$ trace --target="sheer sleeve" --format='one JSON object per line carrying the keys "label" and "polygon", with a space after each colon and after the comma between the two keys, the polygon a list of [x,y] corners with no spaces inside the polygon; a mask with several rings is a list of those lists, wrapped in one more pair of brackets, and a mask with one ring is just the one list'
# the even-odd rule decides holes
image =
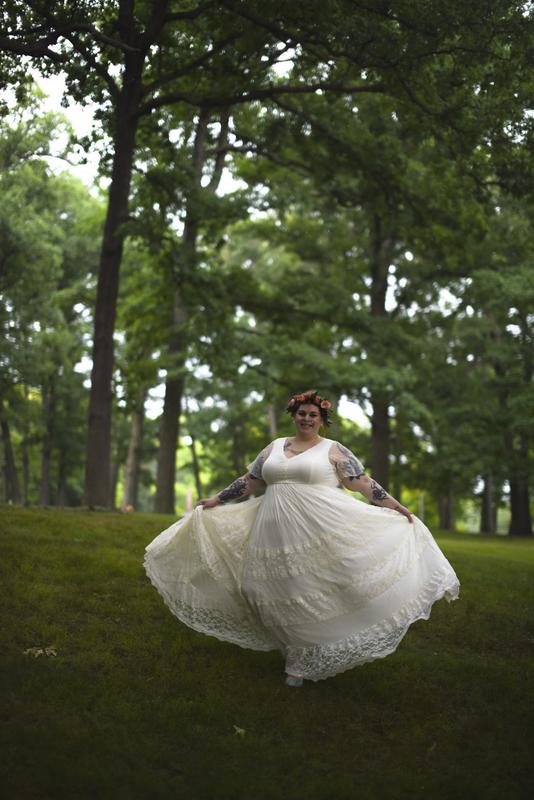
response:
{"label": "sheer sleeve", "polygon": [[273,444],[272,442],[264,448],[256,457],[252,463],[248,467],[248,473],[252,478],[260,480],[262,479],[262,471],[263,465],[266,460],[272,451]]}
{"label": "sheer sleeve", "polygon": [[344,478],[358,478],[365,474],[365,469],[363,465],[350,450],[338,442],[333,442],[329,451],[329,457],[330,461],[335,468],[340,481]]}

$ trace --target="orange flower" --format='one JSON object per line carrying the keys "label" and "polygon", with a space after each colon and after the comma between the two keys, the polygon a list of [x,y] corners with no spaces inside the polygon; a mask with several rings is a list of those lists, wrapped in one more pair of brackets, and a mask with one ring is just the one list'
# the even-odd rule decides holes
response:
{"label": "orange flower", "polygon": [[328,400],[324,399],[326,400],[322,400],[320,404],[320,407],[324,409],[328,409],[331,407],[331,403]]}
{"label": "orange flower", "polygon": [[304,394],[299,394],[294,396],[294,400],[297,402],[301,402],[305,400],[306,398]]}

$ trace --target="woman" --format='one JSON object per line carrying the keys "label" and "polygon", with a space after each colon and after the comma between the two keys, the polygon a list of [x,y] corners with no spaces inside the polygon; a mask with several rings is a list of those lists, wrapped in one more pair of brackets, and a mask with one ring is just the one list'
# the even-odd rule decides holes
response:
{"label": "woman", "polygon": [[[256,650],[278,649],[286,656],[286,684],[300,687],[305,679],[316,681],[393,652],[412,623],[418,619],[428,619],[433,602],[441,598],[456,599],[460,588],[457,576],[423,523],[366,474],[360,461],[343,445],[320,435],[321,426],[330,425],[330,402],[311,390],[291,397],[287,409],[293,418],[295,436],[273,440],[256,458],[248,472],[215,496],[201,501],[198,507],[161,534],[147,547],[144,563],[149,578],[177,618],[198,631]],[[242,503],[224,505],[229,501],[243,498],[265,488],[265,494]],[[362,493],[373,505],[353,499],[341,487]]]}

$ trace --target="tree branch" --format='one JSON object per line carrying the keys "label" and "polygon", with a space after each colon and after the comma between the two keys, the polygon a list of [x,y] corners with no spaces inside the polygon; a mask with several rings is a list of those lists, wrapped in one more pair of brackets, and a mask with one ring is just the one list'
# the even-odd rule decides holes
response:
{"label": "tree branch", "polygon": [[154,99],[144,104],[139,108],[138,115],[141,116],[149,113],[157,108],[179,102],[183,102],[196,107],[217,107],[240,104],[255,100],[270,99],[286,94],[310,94],[318,90],[343,94],[370,93],[386,93],[386,87],[380,83],[373,84],[345,85],[321,81],[313,84],[299,85],[276,85],[229,96],[200,97],[186,92],[174,92]]}
{"label": "tree branch", "polygon": [[74,49],[78,51],[88,65],[104,80],[107,85],[111,95],[116,99],[119,94],[119,88],[111,75],[107,71],[102,64],[98,62],[90,52],[83,42],[73,35],[65,37],[72,43]]}
{"label": "tree branch", "polygon": [[230,115],[230,109],[226,107],[221,114],[220,123],[220,130],[217,145],[216,155],[213,173],[207,188],[210,192],[215,193],[219,185],[223,171],[226,153],[226,146],[228,142],[229,123]]}
{"label": "tree branch", "polygon": [[219,42],[215,43],[210,50],[192,61],[181,70],[167,75],[158,79],[154,80],[143,89],[143,94],[145,95],[150,93],[164,85],[178,78],[182,77],[205,63],[216,53],[221,51],[229,44],[239,38],[239,34],[233,33]]}
{"label": "tree branch", "polygon": [[181,20],[189,20],[196,19],[206,11],[216,6],[216,2],[211,1],[200,5],[189,11],[171,13],[165,16],[164,21],[166,23]]}
{"label": "tree branch", "polygon": [[26,55],[30,57],[46,57],[57,63],[65,63],[68,59],[68,54],[61,54],[49,49],[49,45],[56,44],[60,34],[48,36],[31,44],[14,40],[8,37],[0,37],[0,50],[10,52],[19,55]]}

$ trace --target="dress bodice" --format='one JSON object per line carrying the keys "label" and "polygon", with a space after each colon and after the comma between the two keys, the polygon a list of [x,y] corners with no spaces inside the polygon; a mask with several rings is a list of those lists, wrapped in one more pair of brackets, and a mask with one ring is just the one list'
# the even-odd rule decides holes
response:
{"label": "dress bodice", "polygon": [[317,484],[333,487],[337,487],[341,483],[334,467],[330,461],[328,455],[332,440],[324,438],[316,445],[291,458],[287,457],[284,451],[285,437],[275,440],[270,454],[263,465],[262,478],[268,485],[284,483]]}

